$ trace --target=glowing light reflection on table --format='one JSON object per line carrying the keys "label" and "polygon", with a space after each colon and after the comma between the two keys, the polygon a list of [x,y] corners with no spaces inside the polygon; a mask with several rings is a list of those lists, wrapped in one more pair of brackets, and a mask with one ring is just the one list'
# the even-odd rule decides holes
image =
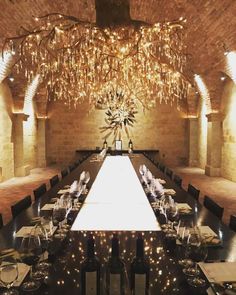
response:
{"label": "glowing light reflection on table", "polygon": [[136,173],[128,156],[107,156],[92,186],[84,204],[77,217],[72,227],[72,230],[108,230],[151,231],[155,231],[160,230],[159,224],[157,223],[156,218],[144,192]]}

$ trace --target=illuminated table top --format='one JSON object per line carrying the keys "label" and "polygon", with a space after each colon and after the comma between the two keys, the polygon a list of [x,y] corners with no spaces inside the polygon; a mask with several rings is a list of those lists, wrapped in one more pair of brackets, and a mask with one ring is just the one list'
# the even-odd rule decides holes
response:
{"label": "illuminated table top", "polygon": [[107,156],[92,186],[83,206],[78,215],[71,229],[75,231],[82,230],[91,230],[128,231],[156,231],[161,229],[158,223],[144,191],[128,156]]}

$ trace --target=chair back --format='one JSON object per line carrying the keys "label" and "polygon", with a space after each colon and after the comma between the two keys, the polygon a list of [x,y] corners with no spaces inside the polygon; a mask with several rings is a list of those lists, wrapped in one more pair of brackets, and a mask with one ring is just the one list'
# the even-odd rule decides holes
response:
{"label": "chair back", "polygon": [[166,167],[165,174],[171,179],[172,179],[173,173],[173,171],[171,169],[167,168]]}
{"label": "chair back", "polygon": [[182,186],[182,177],[181,179],[178,175],[174,175],[173,181],[176,182],[174,183],[180,187]]}
{"label": "chair back", "polygon": [[39,199],[44,193],[46,193],[47,190],[45,182],[44,184],[40,185],[38,188],[33,191],[34,193],[35,200]]}
{"label": "chair back", "polygon": [[0,230],[3,226],[3,220],[1,212],[0,215]]}
{"label": "chair back", "polygon": [[61,174],[62,178],[66,177],[68,175],[68,171],[69,170],[65,169],[61,171]]}
{"label": "chair back", "polygon": [[69,165],[68,169],[69,167],[69,172],[72,172],[76,167],[76,165],[74,164],[73,164]]}
{"label": "chair back", "polygon": [[193,197],[194,197],[194,199],[198,200],[199,198],[200,190],[196,189],[193,185],[189,184],[188,186],[188,190],[187,190],[189,194]]}
{"label": "chair back", "polygon": [[31,200],[31,196],[29,195],[25,197],[13,205],[11,207],[12,217],[14,218],[18,215],[24,210],[31,206],[32,202]]}
{"label": "chair back", "polygon": [[215,202],[208,196],[205,196],[204,199],[204,203],[203,201],[204,206],[216,216],[220,219],[222,219],[223,213],[224,212],[224,208],[219,205]]}
{"label": "chair back", "polygon": [[236,232],[236,215],[230,215],[230,220],[229,225],[230,229],[231,229]]}
{"label": "chair back", "polygon": [[158,167],[164,174],[165,171],[165,167],[166,169],[165,165],[164,165],[161,163],[159,163],[159,167]]}
{"label": "chair back", "polygon": [[50,183],[51,187],[55,186],[58,182],[59,184],[59,179],[58,175],[53,176],[50,180]]}

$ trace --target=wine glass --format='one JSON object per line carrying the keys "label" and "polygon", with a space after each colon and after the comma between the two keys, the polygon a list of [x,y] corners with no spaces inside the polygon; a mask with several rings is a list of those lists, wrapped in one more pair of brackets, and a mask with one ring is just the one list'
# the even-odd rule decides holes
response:
{"label": "wine glass", "polygon": [[184,220],[180,220],[177,227],[177,237],[180,243],[179,247],[178,248],[178,253],[179,259],[178,261],[179,265],[186,269],[192,266],[193,266],[193,262],[190,258],[189,259],[187,254],[188,254],[186,249],[189,241],[188,240],[190,236],[190,228],[188,223]]}
{"label": "wine glass", "polygon": [[87,170],[85,173],[85,175],[84,179],[82,183],[83,189],[82,193],[84,193],[85,195],[86,191],[86,187],[90,179],[90,174]]}
{"label": "wine glass", "polygon": [[42,259],[36,266],[37,270],[42,271],[47,271],[51,265],[47,260],[47,256],[45,256],[46,251],[48,250],[48,246],[51,241],[51,238],[53,230],[53,226],[51,218],[49,218],[43,217],[39,226],[39,230],[38,230],[40,237],[42,252]]}
{"label": "wine glass", "polygon": [[18,295],[19,293],[17,290],[12,288],[12,287],[17,279],[18,277],[18,265],[16,261],[13,256],[7,256],[9,257],[5,257],[1,262],[0,267],[0,280],[3,285],[7,290],[3,291],[2,295]]}
{"label": "wine glass", "polygon": [[187,253],[188,257],[194,261],[195,265],[195,267],[193,267],[185,268],[183,271],[186,275],[190,277],[188,280],[189,284],[195,287],[201,287],[205,285],[205,280],[199,277],[200,271],[199,271],[197,263],[203,261],[207,258],[208,250],[205,242],[202,238],[199,230],[196,226],[194,228],[188,239],[187,248]]}
{"label": "wine glass", "polygon": [[39,260],[40,256],[42,253],[41,240],[40,242],[39,234],[38,236],[34,230],[29,234],[27,235],[22,239],[21,245],[19,251],[20,252],[22,257],[22,261],[26,264],[30,266],[30,279],[24,283],[23,282],[22,289],[24,291],[33,291],[37,290],[40,286],[41,285],[39,281],[38,282],[38,277],[33,275],[33,269]]}
{"label": "wine glass", "polygon": [[59,200],[55,205],[53,211],[52,218],[54,227],[55,226],[59,226],[59,230],[58,231],[59,235],[57,234],[54,236],[62,238],[63,240],[65,237],[65,232],[62,227],[62,223],[65,219],[66,218],[67,208],[61,200]]}

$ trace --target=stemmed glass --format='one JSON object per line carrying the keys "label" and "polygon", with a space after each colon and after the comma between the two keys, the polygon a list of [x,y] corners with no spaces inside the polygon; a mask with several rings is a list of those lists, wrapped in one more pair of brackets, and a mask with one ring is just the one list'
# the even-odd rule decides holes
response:
{"label": "stemmed glass", "polygon": [[29,235],[28,235],[23,238],[21,244],[19,251],[20,252],[22,257],[22,261],[26,264],[30,266],[30,280],[26,282],[22,285],[22,290],[25,291],[33,291],[37,290],[40,286],[41,285],[39,281],[35,279],[42,279],[42,277],[34,276],[33,269],[39,260],[42,253],[42,248],[40,238],[34,229]]}
{"label": "stemmed glass", "polygon": [[189,258],[187,256],[187,246],[189,242],[190,233],[189,226],[189,225],[185,223],[185,221],[180,220],[177,227],[177,235],[178,239],[181,244],[180,246],[179,244],[179,248],[178,255],[179,253],[179,258],[178,262],[180,266],[181,266],[185,269],[187,269],[192,266],[193,266],[193,261]]}
{"label": "stemmed glass", "polygon": [[205,281],[204,279],[199,278],[200,271],[199,271],[197,263],[203,261],[207,258],[208,250],[205,242],[202,238],[199,229],[195,226],[193,232],[189,235],[188,239],[187,248],[186,247],[188,257],[194,261],[195,265],[195,267],[193,267],[185,268],[183,271],[186,275],[190,277],[188,280],[189,284],[195,287],[200,287],[204,286],[206,282]]}
{"label": "stemmed glass", "polygon": [[85,173],[85,177],[82,184],[83,184],[83,193],[87,192],[86,191],[86,187],[88,183],[90,180],[90,173],[88,171]]}
{"label": "stemmed glass", "polygon": [[55,205],[53,210],[52,219],[54,227],[59,225],[59,231],[58,229],[59,234],[60,235],[56,234],[55,237],[58,237],[62,239],[65,238],[64,230],[62,228],[62,222],[65,220],[67,212],[67,208],[62,200],[58,200],[58,201]]}
{"label": "stemmed glass", "polygon": [[48,261],[46,261],[47,258],[44,254],[48,249],[49,244],[51,241],[52,230],[53,226],[51,218],[45,218],[45,217],[41,219],[41,223],[38,225],[40,237],[42,250],[43,260],[38,263],[36,267],[39,271],[47,271],[51,265]]}
{"label": "stemmed glass", "polygon": [[176,225],[179,218],[179,213],[177,204],[172,200],[168,200],[168,202],[163,202],[163,208],[162,208],[164,216],[165,216],[166,220],[166,225],[165,223],[162,227],[165,233],[171,233],[175,232],[174,227],[175,223]]}
{"label": "stemmed glass", "polygon": [[5,257],[1,262],[0,267],[0,280],[1,282],[7,290],[4,291],[0,294],[5,295],[18,295],[19,293],[17,290],[12,288],[12,287],[17,279],[18,277],[18,265],[16,261],[12,256],[7,256],[9,257]]}

